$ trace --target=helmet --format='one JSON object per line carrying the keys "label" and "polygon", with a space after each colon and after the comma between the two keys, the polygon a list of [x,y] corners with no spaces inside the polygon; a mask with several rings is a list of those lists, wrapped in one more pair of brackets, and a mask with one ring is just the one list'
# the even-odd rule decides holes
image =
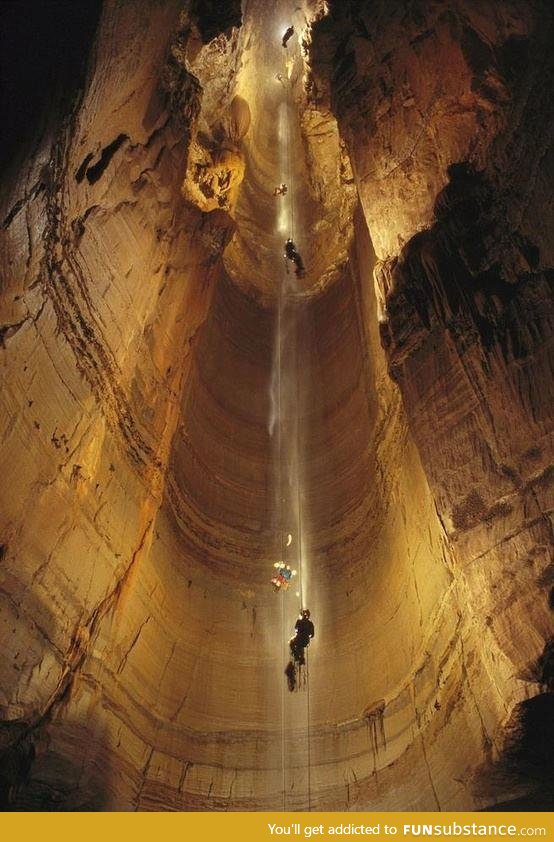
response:
{"label": "helmet", "polygon": [[309,618],[310,616],[310,611],[307,609],[302,609],[301,614],[303,618]]}

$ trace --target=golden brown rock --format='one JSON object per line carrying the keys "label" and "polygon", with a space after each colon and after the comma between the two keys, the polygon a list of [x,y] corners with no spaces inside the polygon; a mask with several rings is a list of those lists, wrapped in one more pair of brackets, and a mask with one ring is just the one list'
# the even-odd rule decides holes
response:
{"label": "golden brown rock", "polygon": [[[538,729],[550,713],[552,624],[550,495],[551,391],[547,144],[551,115],[546,90],[550,13],[541,2],[500,4],[304,3],[249,1],[242,22],[238,3],[104,2],[83,91],[64,120],[50,123],[21,167],[14,167],[2,191],[0,629],[0,796],[15,809],[187,810],[222,809],[479,809],[546,785],[528,772]],[[317,628],[309,654],[309,688],[289,695],[282,672],[299,602],[294,593],[274,594],[268,581],[281,554],[301,568],[301,588]],[[307,266],[304,278],[285,273],[281,252],[291,235]],[[296,32],[284,52],[281,33],[292,23]],[[503,754],[507,722],[516,736]]]}

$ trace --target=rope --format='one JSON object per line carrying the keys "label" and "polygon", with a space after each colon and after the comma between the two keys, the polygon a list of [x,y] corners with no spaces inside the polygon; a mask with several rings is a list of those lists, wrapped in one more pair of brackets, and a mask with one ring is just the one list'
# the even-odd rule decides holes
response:
{"label": "rope", "polygon": [[[280,553],[279,561],[285,562],[283,499],[284,490],[283,485],[283,473],[282,466],[283,462],[282,441],[282,370],[281,347],[283,300],[283,288],[285,281],[278,286],[277,316],[277,352],[276,356],[277,372],[277,447],[278,469],[277,473],[279,545]],[[286,702],[286,691],[285,684],[282,680],[281,709],[281,755],[282,777],[282,810],[286,812],[286,718],[285,714]],[[281,599],[281,622],[282,652],[286,650],[287,641],[284,592],[281,588],[279,595]],[[290,152],[287,132],[287,156],[289,156]],[[287,176],[290,165],[287,157]]]}
{"label": "rope", "polygon": [[[282,434],[281,411],[281,321],[282,293],[280,285],[278,297],[277,332],[277,422],[278,448],[278,520],[280,555],[280,561],[284,561],[284,541],[282,471]],[[286,723],[285,712],[285,686],[282,681],[281,716],[281,753],[283,813],[286,809],[286,777],[285,754],[285,727]],[[280,594],[281,598],[281,613],[282,643],[284,649],[286,638],[284,594]]]}
{"label": "rope", "polygon": [[[292,83],[287,74],[287,149],[288,171],[288,188],[290,216],[290,238],[295,242],[294,235],[295,230],[294,219],[294,180],[291,151],[291,134],[292,94]],[[286,73],[286,59],[285,61],[285,75]]]}
{"label": "rope", "polygon": [[302,504],[299,477],[300,463],[300,435],[299,431],[300,427],[299,422],[300,392],[300,381],[298,367],[298,334],[295,340],[297,340],[295,364],[296,364],[296,385],[297,389],[296,404],[296,410],[297,414],[296,423],[296,486],[297,500],[298,522],[298,540],[299,580],[300,610],[304,609],[304,590],[303,567],[302,524]]}
{"label": "rope", "polygon": [[[286,281],[283,277],[283,283],[279,284],[278,292],[277,333],[277,401],[278,469],[278,521],[280,556],[279,561],[285,562],[285,530],[283,504],[284,500],[283,473],[283,453],[282,440],[283,434],[282,403],[282,355],[281,350],[283,303],[283,291]],[[282,776],[282,810],[286,811],[286,706],[286,684],[282,680],[281,713],[281,754]],[[282,588],[280,592],[281,604],[282,652],[286,652],[288,639],[286,628],[285,599],[285,592]],[[285,116],[287,127],[286,149],[287,155],[286,162],[287,178],[290,172],[290,151],[289,118],[288,111]],[[285,258],[285,268],[287,263]]]}
{"label": "rope", "polygon": [[[296,456],[297,460],[296,473],[298,518],[299,567],[299,573],[300,585],[299,589],[300,597],[300,609],[306,607],[304,603],[303,555],[302,528],[302,498],[300,488],[299,476],[300,468],[300,432],[299,415],[301,403],[300,402],[300,382],[298,360],[298,343],[297,346],[296,371],[297,400],[296,401],[297,415],[296,436]],[[305,682],[307,698],[307,741],[308,811],[311,812],[311,746],[310,723],[310,698],[309,663],[308,646],[305,650],[305,656],[306,662],[305,666],[306,674],[306,678]]]}
{"label": "rope", "polygon": [[[298,324],[297,326],[295,366],[297,396],[296,405],[296,486],[298,521],[298,566],[300,610],[304,607],[303,552],[302,539],[302,502],[299,478],[300,466],[300,426],[299,419],[300,397],[300,382],[298,360]],[[278,455],[279,521],[282,560],[284,561],[284,535],[283,512],[282,459],[281,374],[281,321],[283,306],[282,286],[280,285],[278,295],[277,355],[278,375]],[[294,196],[294,176],[291,150],[292,146],[291,129],[293,111],[292,84],[288,77],[285,58],[285,72],[287,92],[286,107],[287,180],[289,203],[289,237],[295,243]],[[307,720],[307,773],[308,811],[311,811],[311,752],[309,666],[308,652],[306,647],[306,666]],[[286,808],[285,732],[285,688],[283,682],[282,699],[282,764],[283,812]],[[286,646],[284,596],[283,594],[281,618],[283,633],[283,645]]]}
{"label": "rope", "polygon": [[309,655],[306,648],[306,670],[307,674],[306,676],[307,698],[307,759],[308,781],[308,812],[311,812],[311,746],[310,723],[310,696],[309,673]]}
{"label": "rope", "polygon": [[[297,324],[295,368],[297,393],[296,408],[296,480],[298,523],[298,548],[300,609],[305,608],[304,599],[304,582],[303,559],[302,500],[300,482],[300,406],[299,338],[298,323]],[[290,236],[296,245],[295,234],[295,223],[294,206],[295,196],[294,173],[292,157],[292,125],[294,112],[292,90],[292,80],[287,78],[287,141],[290,208]],[[305,650],[306,663],[305,667],[306,673],[305,680],[307,703],[307,773],[308,811],[311,812],[311,745],[310,722],[310,691],[308,646]]]}

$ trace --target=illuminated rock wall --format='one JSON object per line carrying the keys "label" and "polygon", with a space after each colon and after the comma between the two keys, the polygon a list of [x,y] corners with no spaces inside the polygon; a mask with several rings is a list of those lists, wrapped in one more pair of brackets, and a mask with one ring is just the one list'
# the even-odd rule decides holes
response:
{"label": "illuminated rock wall", "polygon": [[[64,121],[50,127],[2,191],[2,410],[1,629],[2,797],[18,809],[475,809],[530,789],[513,777],[487,789],[478,778],[503,752],[503,727],[520,701],[538,690],[537,660],[551,631],[547,482],[549,397],[546,218],[529,230],[546,192],[541,129],[529,137],[525,125],[545,126],[549,114],[537,88],[543,60],[533,4],[517,4],[472,18],[463,3],[407,18],[402,4],[383,4],[352,14],[348,3],[304,6],[250,2],[242,23],[237,3],[146,2],[104,3],[84,89]],[[289,695],[282,675],[298,601],[291,589],[283,606],[268,584],[277,545],[275,437],[269,429],[278,285],[284,282],[280,206],[271,193],[286,169],[294,197],[294,233],[308,269],[295,305],[299,366],[296,387],[302,461],[303,586],[316,626],[308,689]],[[287,69],[278,35],[291,19],[296,28]]]}

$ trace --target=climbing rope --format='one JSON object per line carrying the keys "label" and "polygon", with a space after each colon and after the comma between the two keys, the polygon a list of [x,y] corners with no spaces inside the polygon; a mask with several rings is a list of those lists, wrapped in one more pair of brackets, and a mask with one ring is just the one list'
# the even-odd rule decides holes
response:
{"label": "climbing rope", "polygon": [[306,683],[307,705],[307,762],[308,784],[308,812],[311,812],[311,746],[310,723],[310,697],[309,674],[309,655],[306,649]]}
{"label": "climbing rope", "polygon": [[[278,521],[280,552],[280,560],[284,561],[284,528],[283,505],[282,468],[282,428],[281,405],[281,332],[282,286],[279,284],[277,323],[277,427],[277,440],[278,476],[277,484],[278,496]],[[282,682],[281,715],[281,734],[282,738],[281,745],[282,783],[283,813],[286,809],[286,778],[285,747],[285,731],[286,721],[285,712],[286,694],[284,682]],[[284,592],[281,592],[281,627],[283,648],[285,648],[287,639],[286,630]]]}
{"label": "climbing rope", "polygon": [[292,88],[292,80],[288,77],[285,59],[285,74],[287,81],[286,87],[287,93],[286,105],[287,109],[286,121],[287,125],[287,167],[288,171],[287,176],[290,218],[290,237],[295,243],[294,206],[294,179],[291,148],[292,148],[291,137],[291,128],[293,107]]}
{"label": "climbing rope", "polygon": [[[297,345],[296,374],[297,397],[296,402],[297,417],[296,432],[296,456],[297,460],[296,473],[298,524],[298,551],[300,610],[306,607],[304,603],[304,593],[302,525],[302,498],[299,479],[300,469],[300,433],[299,414],[301,405],[300,396],[300,383],[298,361],[298,347]],[[307,704],[307,741],[308,811],[311,812],[311,749],[310,726],[310,699],[309,662],[308,645],[305,649],[305,680]]]}
{"label": "climbing rope", "polygon": [[[299,413],[301,404],[300,393],[298,334],[298,324],[297,328],[296,345],[296,354],[294,359],[296,380],[296,454],[296,495],[298,532],[297,537],[298,546],[299,602],[300,612],[304,607],[304,585],[302,527],[302,502],[300,476],[300,432]],[[292,118],[294,112],[292,90],[292,81],[288,76],[285,58],[286,98],[287,178],[289,202],[290,239],[295,242],[295,229],[294,206],[295,197],[294,172],[292,157]],[[305,681],[307,705],[307,769],[308,811],[311,811],[311,750],[309,665],[308,648],[305,648]],[[279,293],[279,320],[282,312],[282,293],[280,288]],[[279,355],[278,359],[279,369],[279,390],[281,384],[281,361],[279,344]],[[280,344],[280,323],[279,325],[279,342]],[[282,396],[279,391],[279,403]],[[279,458],[283,455],[280,451]]]}
{"label": "climbing rope", "polygon": [[[300,425],[299,328],[298,321],[294,322],[295,333],[294,344],[287,347],[287,360],[292,363],[296,386],[296,417],[287,411],[288,432],[295,435],[295,476],[284,472],[283,432],[284,428],[282,390],[282,369],[283,365],[282,338],[284,316],[290,291],[285,276],[278,288],[277,305],[277,331],[275,361],[277,368],[277,475],[278,503],[277,508],[277,524],[279,532],[280,563],[285,564],[287,553],[285,543],[285,516],[290,515],[296,503],[297,516],[298,595],[300,612],[304,606],[304,592],[302,526],[302,500],[300,476]],[[289,237],[294,243],[295,231],[295,206],[294,165],[292,160],[294,103],[291,80],[287,74],[286,57],[283,78],[286,78],[283,116],[286,122],[284,138],[286,144],[285,163],[285,181],[288,187],[287,198]],[[306,647],[303,684],[306,689],[307,708],[307,772],[308,810],[311,811],[311,754],[309,664]],[[281,704],[281,755],[282,777],[282,808],[286,811],[286,789],[287,785],[286,762],[286,689],[283,681]],[[288,637],[286,631],[286,616],[284,594],[287,588],[281,588],[281,612],[282,644],[288,655]],[[301,684],[301,669],[298,665],[298,683]],[[295,423],[294,430],[290,429],[290,422],[294,417]],[[288,276],[288,265],[285,258],[286,272]],[[290,408],[288,402],[285,411]],[[296,484],[295,490],[291,482]]]}
{"label": "climbing rope", "polygon": [[[283,461],[282,442],[282,377],[281,340],[283,296],[283,284],[278,284],[276,343],[277,386],[277,458],[278,462],[277,471],[277,492],[278,496],[277,513],[277,525],[279,537],[279,561],[284,563],[285,557],[284,534],[285,530],[283,506],[283,474],[282,465]],[[281,757],[282,779],[282,810],[286,812],[286,743],[285,739],[286,729],[286,691],[284,682],[282,682],[281,705]],[[285,651],[287,641],[284,590],[280,589],[281,607],[281,629],[282,651]]]}

